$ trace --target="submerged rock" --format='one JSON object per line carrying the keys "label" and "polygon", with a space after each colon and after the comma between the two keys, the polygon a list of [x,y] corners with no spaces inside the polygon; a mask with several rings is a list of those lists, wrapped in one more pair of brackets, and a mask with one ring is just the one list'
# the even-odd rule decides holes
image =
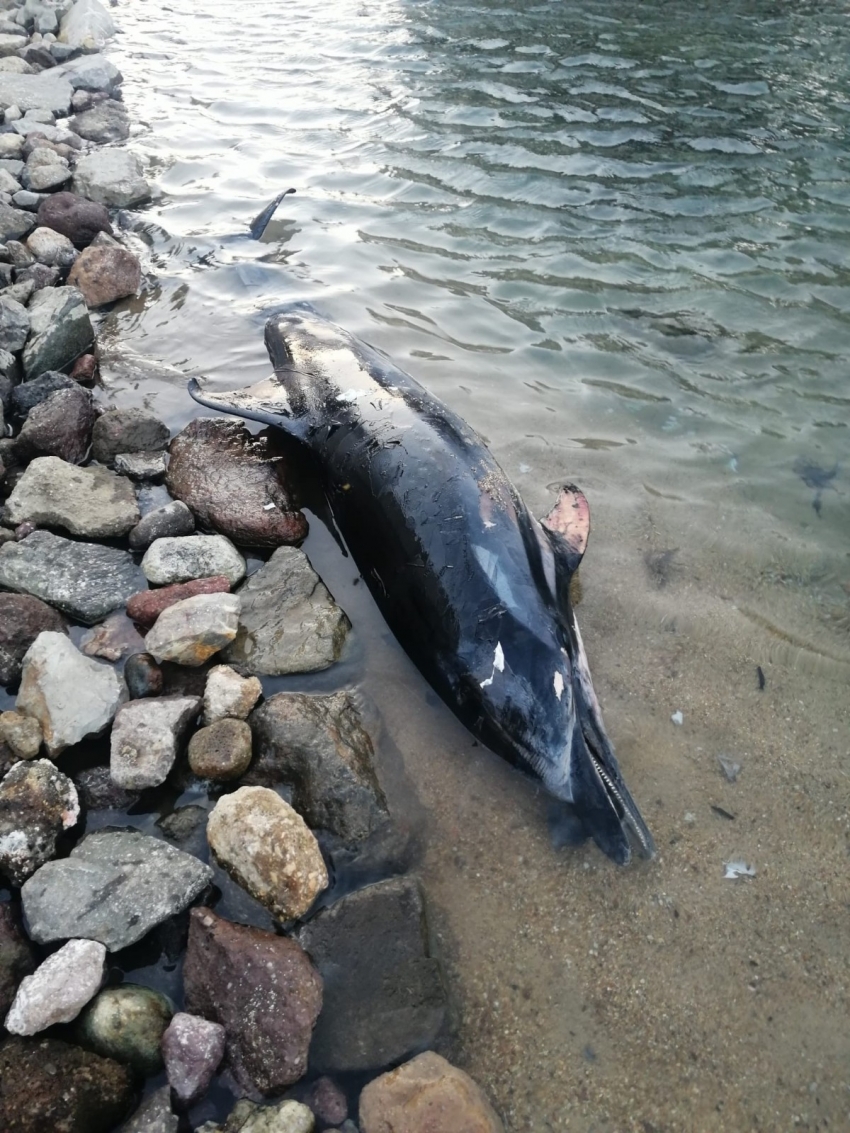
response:
{"label": "submerged rock", "polygon": [[170,1086],[183,1104],[188,1105],[203,1096],[224,1056],[225,1046],[225,1028],[219,1024],[184,1012],[177,1012],[162,1037],[162,1054]]}
{"label": "submerged rock", "polygon": [[129,534],[129,543],[133,550],[146,550],[157,538],[189,535],[195,531],[194,517],[188,507],[181,501],[173,501],[145,514]]}
{"label": "submerged rock", "polygon": [[184,973],[187,1010],[224,1025],[227,1037],[226,1058],[232,1072],[242,1087],[269,1095],[278,1094],[305,1074],[311,1034],[322,1005],[322,982],[306,954],[295,941],[255,928],[233,924],[216,916],[210,909],[202,908],[192,910]]}
{"label": "submerged rock", "polygon": [[212,879],[212,870],[195,858],[155,838],[130,831],[107,831],[90,834],[72,850],[70,857],[45,864],[22,888],[22,899],[31,937],[42,944],[78,936],[98,940],[113,953],[141,939],[150,929],[187,908]]}
{"label": "submerged rock", "polygon": [[11,685],[19,680],[23,658],[27,650],[39,634],[44,631],[67,633],[67,625],[64,618],[43,601],[25,594],[0,593],[0,685]]}
{"label": "submerged rock", "polygon": [[123,149],[107,149],[92,152],[79,159],[74,175],[73,188],[75,193],[108,207],[117,208],[130,208],[150,199],[150,187],[144,177],[140,161],[136,156]]}
{"label": "submerged rock", "polygon": [[126,656],[142,649],[143,641],[133,623],[125,614],[118,612],[109,616],[104,622],[85,632],[79,640],[80,649],[86,656],[101,657],[110,661],[117,661]]}
{"label": "submerged rock", "polygon": [[170,493],[186,503],[204,525],[211,527],[242,545],[275,547],[284,544],[301,542],[307,534],[307,523],[302,513],[294,508],[291,496],[282,479],[283,459],[272,455],[266,438],[253,436],[242,423],[221,417],[195,419],[172,441],[167,481]]}
{"label": "submerged rock", "polygon": [[159,616],[164,610],[180,601],[200,594],[229,593],[230,587],[229,579],[222,575],[200,578],[184,583],[178,583],[153,590],[142,591],[132,596],[127,603],[127,615],[144,628],[148,628],[153,625]]}
{"label": "submerged rock", "polygon": [[50,195],[40,204],[37,216],[38,224],[52,229],[67,237],[79,249],[86,248],[101,231],[111,235],[113,231],[107,209],[102,205],[70,192],[59,192]]}
{"label": "submerged rock", "polygon": [[76,789],[71,779],[57,770],[51,761],[43,759],[16,763],[0,783],[0,870],[16,885],[20,885],[56,853],[56,840],[62,832],[73,827],[79,819],[79,803]]}
{"label": "submerged rock", "polygon": [[92,453],[95,460],[108,465],[119,453],[149,452],[166,448],[169,440],[170,432],[166,424],[147,410],[135,408],[113,408],[105,411],[97,420],[92,436]]}
{"label": "submerged rock", "polygon": [[[7,501],[7,518],[16,524],[28,519],[42,525],[63,527],[72,534],[97,538],[118,537],[126,533],[139,522],[138,504],[131,483],[104,468],[95,467],[79,468],[53,455],[32,460]],[[65,394],[57,393],[53,398],[61,398]]]}
{"label": "submerged rock", "polygon": [[155,585],[163,585],[224,575],[233,586],[244,577],[246,569],[245,561],[230,541],[221,535],[193,535],[181,537],[157,539],[149,548],[142,561],[142,570],[149,582]]}
{"label": "submerged rock", "polygon": [[111,722],[120,704],[128,697],[123,679],[110,667],[85,657],[64,634],[44,630],[24,656],[21,683],[17,701],[18,710],[37,719],[41,726],[48,754],[54,757],[87,736],[100,734]]}
{"label": "submerged rock", "polygon": [[4,1018],[10,1008],[21,980],[35,970],[37,962],[34,950],[22,928],[16,907],[9,903],[1,903],[0,908],[0,1018]]}
{"label": "submerged rock", "polygon": [[339,659],[350,625],[345,613],[338,607],[302,551],[292,547],[280,547],[266,563],[248,579],[239,592],[242,603],[239,634],[224,656],[226,660],[251,673],[262,675],[283,675],[289,673],[317,671],[328,667]]}
{"label": "submerged rock", "polygon": [[131,700],[141,699],[147,697],[159,696],[162,692],[164,683],[162,670],[149,653],[140,652],[130,656],[125,664],[124,675]]}
{"label": "submerged rock", "polygon": [[207,826],[207,835],[211,850],[221,866],[279,919],[284,921],[302,916],[328,884],[327,870],[315,837],[298,814],[272,790],[260,787],[243,787],[219,800],[210,815]]}
{"label": "submerged rock", "polygon": [[23,352],[23,364],[26,377],[33,378],[48,370],[60,370],[74,362],[77,357],[86,352],[94,340],[94,332],[83,296],[77,288],[65,286],[40,290],[32,297],[28,308],[31,321],[31,333]]}
{"label": "submerged rock", "polygon": [[165,1085],[146,1098],[127,1123],[121,1126],[119,1133],[177,1133],[180,1119],[172,1111],[169,1087]]}
{"label": "submerged rock", "polygon": [[87,457],[95,416],[91,393],[78,386],[54,392],[30,410],[19,435],[17,445],[19,451],[29,457],[39,455],[55,457],[74,465],[82,463]]}
{"label": "submerged rock", "polygon": [[209,671],[204,693],[204,724],[210,725],[224,718],[246,719],[262,693],[262,686],[257,677],[244,678],[228,665],[217,665]]}
{"label": "submerged rock", "polygon": [[77,1030],[81,1040],[99,1054],[130,1064],[140,1075],[149,1076],[158,1072],[162,1066],[160,1043],[175,1010],[166,996],[147,987],[126,983],[119,986],[104,989],[89,1006],[80,1018]]}
{"label": "submerged rock", "polygon": [[106,950],[99,942],[84,940],[71,940],[42,963],[34,973],[23,980],[18,990],[13,1004],[5,1020],[5,1026],[10,1033],[20,1035],[32,1035],[53,1025],[72,1021],[98,991],[103,981]]}
{"label": "submerged rock", "polygon": [[398,1068],[373,1080],[362,1091],[359,1105],[362,1133],[484,1133],[504,1133],[504,1126],[479,1086],[465,1073],[432,1051],[426,1051]]}
{"label": "submerged rock", "polygon": [[145,648],[158,662],[169,661],[196,668],[233,640],[237,633],[240,605],[239,596],[228,593],[199,594],[175,603],[164,610],[145,638]]}
{"label": "submerged rock", "polygon": [[345,1093],[331,1078],[324,1076],[317,1079],[313,1084],[305,1100],[318,1119],[326,1125],[338,1126],[344,1122],[348,1115],[348,1105]]}
{"label": "submerged rock", "polygon": [[242,720],[222,719],[211,725],[202,728],[192,736],[188,749],[188,761],[194,775],[219,781],[227,781],[238,778],[246,771],[251,762],[252,750],[252,735],[250,726]]}

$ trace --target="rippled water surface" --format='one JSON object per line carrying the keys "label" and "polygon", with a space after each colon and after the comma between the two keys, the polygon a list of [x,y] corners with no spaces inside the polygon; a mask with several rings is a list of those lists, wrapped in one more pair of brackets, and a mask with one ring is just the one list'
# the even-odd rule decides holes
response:
{"label": "rippled water surface", "polygon": [[[850,28],[846,3],[555,2],[536,5],[336,0],[241,4],[127,0],[113,55],[125,74],[125,99],[140,129],[132,141],[162,194],[135,218],[155,280],[145,297],[109,315],[102,336],[228,389],[265,375],[261,323],[275,304],[302,298],[384,350],[479,429],[534,511],[542,512],[565,476],[584,486],[595,519],[579,611],[603,709],[629,781],[661,848],[655,864],[618,872],[591,849],[556,852],[548,842],[544,804],[442,713],[399,653],[318,523],[306,549],[353,619],[365,660],[358,678],[381,710],[388,742],[429,820],[423,872],[456,1003],[459,1060],[486,1084],[512,1131],[843,1128],[850,1121],[847,918],[850,619],[848,452],[850,321]],[[177,375],[121,392],[157,407],[177,427],[195,412]],[[247,223],[273,195],[294,185],[261,244],[248,238]],[[736,855],[754,863],[756,879],[724,881],[723,862]],[[736,784],[723,779],[716,758],[726,752],[744,765]]]}

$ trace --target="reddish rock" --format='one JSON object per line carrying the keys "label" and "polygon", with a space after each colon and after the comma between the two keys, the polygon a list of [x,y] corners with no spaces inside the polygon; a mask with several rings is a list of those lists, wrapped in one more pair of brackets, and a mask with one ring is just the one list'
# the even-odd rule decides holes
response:
{"label": "reddish rock", "polygon": [[62,389],[54,393],[30,410],[18,439],[18,449],[30,456],[43,455],[56,456],[72,464],[80,464],[86,457],[90,446],[95,417],[91,393],[79,386],[68,389]]}
{"label": "reddish rock", "polygon": [[22,929],[16,910],[11,904],[0,904],[0,1018],[5,1018],[14,998],[18,986],[23,978],[34,971],[37,963],[34,951]]}
{"label": "reddish rock", "polygon": [[322,981],[303,949],[292,939],[223,920],[208,908],[196,908],[191,911],[188,945],[184,969],[186,1010],[223,1025],[227,1034],[226,1061],[241,1087],[267,1095],[279,1094],[305,1074],[311,1034],[322,1005]]}
{"label": "reddish rock", "polygon": [[307,521],[301,512],[296,510],[286,484],[283,458],[273,454],[266,438],[253,436],[241,422],[220,418],[200,418],[192,421],[171,443],[167,485],[172,495],[186,503],[201,523],[227,536],[238,544],[250,546],[276,546],[299,543],[307,534]]}
{"label": "reddish rock", "polygon": [[89,308],[96,308],[136,294],[141,282],[141,267],[138,258],[125,248],[109,246],[90,246],[80,253],[68,275],[68,284],[77,287],[82,293]]}
{"label": "reddish rock", "polygon": [[394,1070],[375,1079],[366,1086],[360,1095],[359,1114],[362,1133],[504,1133],[504,1126],[479,1086],[466,1074],[432,1051],[427,1051]]}
{"label": "reddish rock", "polygon": [[113,233],[107,209],[102,205],[70,192],[60,192],[49,195],[40,205],[37,216],[38,224],[52,229],[68,237],[80,249],[87,247],[99,232]]}
{"label": "reddish rock", "polygon": [[326,1125],[337,1126],[342,1125],[348,1117],[348,1103],[344,1092],[331,1078],[324,1076],[315,1081],[305,1099],[306,1103],[320,1121]]}
{"label": "reddish rock", "polygon": [[174,1016],[162,1037],[162,1054],[170,1086],[183,1104],[191,1104],[205,1093],[224,1055],[226,1038],[224,1028],[219,1024],[179,1011]]}
{"label": "reddish rock", "polygon": [[127,603],[127,614],[133,621],[146,628],[152,626],[163,610],[179,601],[200,594],[205,594],[229,592],[230,583],[226,576],[218,575],[174,584],[157,589],[142,591],[132,596]]}
{"label": "reddish rock", "polygon": [[83,354],[75,363],[71,371],[70,377],[82,385],[90,385],[94,383],[97,364],[96,358],[94,354]]}
{"label": "reddish rock", "polygon": [[17,682],[21,674],[21,663],[25,653],[41,631],[67,632],[67,625],[64,618],[54,609],[37,598],[26,595],[0,592],[0,685],[9,685]]}

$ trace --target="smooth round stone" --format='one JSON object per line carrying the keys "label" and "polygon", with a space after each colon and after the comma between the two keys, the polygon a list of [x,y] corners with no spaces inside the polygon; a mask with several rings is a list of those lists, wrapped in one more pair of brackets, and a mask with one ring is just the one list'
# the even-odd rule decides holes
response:
{"label": "smooth round stone", "polygon": [[126,662],[124,670],[124,676],[131,699],[138,699],[160,695],[163,688],[163,677],[162,670],[150,654],[142,652],[131,655]]}
{"label": "smooth round stone", "polygon": [[226,718],[202,728],[193,735],[189,743],[188,752],[189,763],[194,774],[202,778],[226,781],[237,778],[247,770],[252,758],[252,733],[249,725],[241,720]]}
{"label": "smooth round stone", "polygon": [[161,1039],[174,1013],[174,1007],[167,997],[151,989],[130,983],[118,987],[108,988],[100,993],[81,1017],[79,1025],[79,1036],[84,1043],[100,1054],[128,1064],[147,1077],[156,1073],[162,1068]]}

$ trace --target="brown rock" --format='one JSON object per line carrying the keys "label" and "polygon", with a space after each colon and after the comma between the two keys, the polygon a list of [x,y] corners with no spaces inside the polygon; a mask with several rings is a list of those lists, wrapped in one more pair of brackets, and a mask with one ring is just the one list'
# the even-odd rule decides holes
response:
{"label": "brown rock", "polygon": [[230,592],[230,583],[226,576],[219,575],[174,584],[157,589],[142,591],[132,596],[127,603],[127,614],[133,621],[146,628],[152,626],[163,610],[179,601],[200,594]]}
{"label": "brown rock", "polygon": [[20,677],[22,660],[29,647],[42,631],[67,632],[67,625],[64,618],[50,606],[36,598],[20,594],[0,593],[0,685],[16,684]]}
{"label": "brown rock", "polygon": [[95,416],[91,393],[80,386],[57,391],[30,410],[18,439],[18,448],[29,456],[40,455],[56,456],[72,464],[81,464],[86,457],[90,445]]}
{"label": "brown rock", "polygon": [[191,769],[198,777],[225,781],[238,778],[245,772],[250,764],[252,753],[252,734],[250,726],[241,720],[227,718],[196,731],[189,742],[188,757]]}
{"label": "brown rock", "polygon": [[37,219],[40,226],[49,227],[66,236],[80,249],[87,247],[99,232],[113,233],[107,209],[102,205],[70,192],[59,192],[51,195],[42,202],[38,211]]}
{"label": "brown rock", "polygon": [[240,422],[219,418],[200,418],[192,421],[171,443],[167,485],[172,495],[184,501],[202,523],[229,537],[236,543],[251,546],[275,546],[298,543],[307,535],[307,522],[302,513],[295,509],[286,483],[283,460],[272,453],[266,438],[253,436]]}
{"label": "brown rock", "polygon": [[31,1039],[9,1038],[0,1047],[0,1130],[19,1133],[108,1133],[125,1114],[133,1098],[134,1088],[130,1070],[117,1062],[55,1039]]}
{"label": "brown rock", "polygon": [[362,1133],[504,1133],[504,1126],[479,1086],[466,1074],[432,1051],[427,1051],[398,1068],[375,1079],[366,1086],[360,1095],[359,1112]]}
{"label": "brown rock", "polygon": [[89,308],[96,308],[136,294],[141,282],[141,267],[138,258],[125,248],[120,247],[99,246],[86,248],[77,258],[68,277],[68,284],[77,287],[82,293]]}
{"label": "brown rock", "polygon": [[226,1060],[241,1086],[268,1096],[280,1093],[305,1073],[311,1034],[322,1005],[322,981],[306,954],[295,941],[255,928],[228,923],[206,908],[196,908],[191,911],[188,945],[184,969],[186,1010],[224,1025],[227,1035]]}
{"label": "brown rock", "polygon": [[314,1082],[305,1100],[315,1115],[323,1124],[336,1126],[341,1125],[348,1117],[348,1103],[344,1092],[332,1079],[323,1075]]}
{"label": "brown rock", "polygon": [[0,1018],[5,1018],[14,998],[18,986],[22,979],[34,971],[37,964],[35,954],[21,927],[18,915],[14,906],[5,903],[0,905]]}
{"label": "brown rock", "polygon": [[71,371],[70,377],[81,384],[87,386],[93,384],[95,377],[97,362],[95,354],[83,354],[75,363]]}
{"label": "brown rock", "polygon": [[143,641],[131,619],[120,611],[112,614],[102,623],[88,630],[82,637],[79,644],[81,652],[88,656],[101,657],[113,662],[140,652],[143,648]]}

